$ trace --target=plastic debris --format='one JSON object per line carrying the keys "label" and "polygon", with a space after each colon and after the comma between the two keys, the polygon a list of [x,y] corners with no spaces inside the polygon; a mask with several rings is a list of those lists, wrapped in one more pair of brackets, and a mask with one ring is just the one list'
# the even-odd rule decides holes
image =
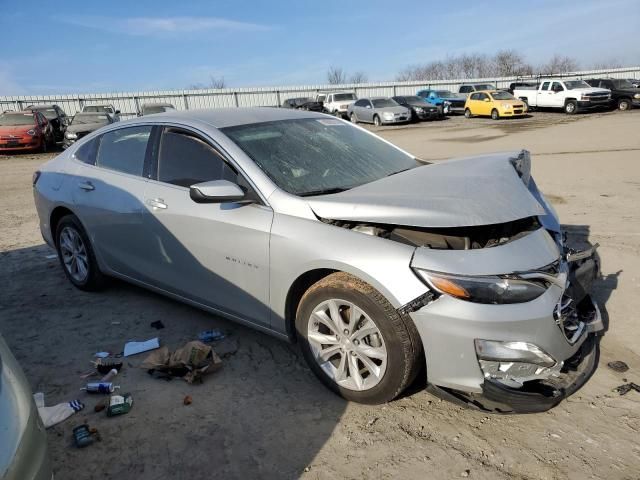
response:
{"label": "plastic debris", "polygon": [[74,442],[78,448],[83,448],[92,444],[96,440],[100,441],[100,436],[98,430],[94,428],[90,428],[88,424],[84,424],[73,428],[73,434]]}
{"label": "plastic debris", "polygon": [[113,368],[102,378],[101,378],[100,382],[109,382],[118,374],[118,370],[114,368]]}
{"label": "plastic debris", "polygon": [[159,340],[157,337],[144,341],[132,341],[125,344],[124,351],[124,355],[125,357],[141,353],[159,348]]}
{"label": "plastic debris", "polygon": [[114,416],[128,413],[132,407],[133,403],[133,399],[130,393],[126,393],[121,395],[113,395],[110,397],[109,406],[107,409],[107,416]]}
{"label": "plastic debris", "polygon": [[156,329],[159,330],[165,328],[164,324],[159,320],[155,321],[150,324],[151,327]]}
{"label": "plastic debris", "polygon": [[210,342],[225,339],[225,334],[219,329],[213,329],[211,330],[203,331],[198,334],[198,339],[203,342]]}
{"label": "plastic debris", "polygon": [[621,361],[612,361],[607,364],[608,367],[613,370],[619,373],[623,373],[629,370],[628,366],[625,362]]}
{"label": "plastic debris", "polygon": [[106,358],[104,359],[99,359],[93,363],[96,369],[100,374],[105,375],[109,373],[113,368],[119,372],[123,366],[123,362],[110,358]]}
{"label": "plastic debris", "polygon": [[94,356],[98,358],[106,358],[110,356],[111,354],[108,352],[96,352]]}
{"label": "plastic debris", "polygon": [[634,390],[640,393],[640,385],[636,384],[637,383],[629,382],[631,383],[624,384],[617,387],[612,391],[619,393],[619,395],[626,395],[629,391]]}

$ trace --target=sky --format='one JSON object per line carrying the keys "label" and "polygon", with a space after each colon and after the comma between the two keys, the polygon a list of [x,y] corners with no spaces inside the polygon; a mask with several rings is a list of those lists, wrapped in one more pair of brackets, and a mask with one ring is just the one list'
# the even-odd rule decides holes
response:
{"label": "sky", "polygon": [[576,58],[583,68],[611,59],[628,66],[640,66],[640,0],[541,0],[524,2],[495,0],[486,3],[462,0],[445,2],[386,0],[253,0],[193,0],[178,2],[174,0],[113,0],[98,2],[83,0],[46,1],[0,0],[0,95],[124,92],[178,89],[209,81],[210,76],[224,77],[227,87],[324,84],[329,66],[343,67],[347,74],[362,70],[370,81],[392,80],[403,68],[466,53],[492,54],[501,49],[514,49],[534,64],[542,64],[555,53]]}

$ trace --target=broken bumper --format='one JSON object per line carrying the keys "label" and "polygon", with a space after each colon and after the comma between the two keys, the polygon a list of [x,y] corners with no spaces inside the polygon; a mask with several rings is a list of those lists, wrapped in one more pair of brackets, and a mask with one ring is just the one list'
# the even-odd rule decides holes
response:
{"label": "broken bumper", "polygon": [[[487,411],[508,412],[535,412],[547,410],[578,389],[590,376],[597,364],[597,334],[604,329],[599,309],[588,294],[600,271],[593,251],[567,254],[568,280],[565,289],[553,284],[540,298],[525,303],[504,305],[479,304],[463,301],[444,295],[411,314],[423,341],[427,363],[427,380],[433,392]],[[495,344],[533,346],[553,361],[542,366],[536,359],[532,361],[483,357],[476,349],[475,342],[479,339],[486,339]]]}

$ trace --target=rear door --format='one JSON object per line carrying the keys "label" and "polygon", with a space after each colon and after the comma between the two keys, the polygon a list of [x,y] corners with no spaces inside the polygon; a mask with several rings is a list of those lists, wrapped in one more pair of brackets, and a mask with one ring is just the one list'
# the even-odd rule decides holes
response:
{"label": "rear door", "polygon": [[225,155],[199,133],[182,128],[165,126],[159,138],[159,145],[153,164],[155,168],[145,193],[146,219],[146,252],[152,259],[154,284],[162,288],[202,304],[250,321],[265,327],[270,325],[269,292],[269,242],[273,213],[272,209],[261,202],[246,204],[236,202],[218,203],[196,203],[190,198],[189,186],[201,182],[224,179],[238,184],[257,199],[259,198],[245,177],[226,161]]}
{"label": "rear door", "polygon": [[98,255],[108,267],[118,273],[137,279],[145,279],[148,271],[148,257],[146,253],[144,220],[145,159],[149,153],[147,149],[153,126],[133,126],[110,131],[82,145],[74,154],[74,159],[78,161],[78,166],[70,183],[76,212],[87,232]]}

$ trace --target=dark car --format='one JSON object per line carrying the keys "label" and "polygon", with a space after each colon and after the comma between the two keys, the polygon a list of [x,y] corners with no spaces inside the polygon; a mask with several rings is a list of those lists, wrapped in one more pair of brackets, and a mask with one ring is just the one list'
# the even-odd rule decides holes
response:
{"label": "dark car", "polygon": [[509,88],[506,90],[510,93],[513,94],[513,93],[515,89],[529,89],[536,90],[538,87],[538,82],[514,82],[509,85]]}
{"label": "dark car", "polygon": [[632,83],[625,79],[613,79],[589,79],[585,80],[590,86],[603,88],[611,90],[611,106],[624,111],[629,110],[633,107],[640,107],[640,93],[636,87],[634,87]]}
{"label": "dark car", "polygon": [[115,118],[111,115],[107,113],[94,113],[80,112],[75,115],[66,131],[63,146],[66,149],[79,139],[104,126],[116,122]]}
{"label": "dark car", "polygon": [[322,112],[324,111],[323,103],[316,101],[311,98],[305,97],[298,98],[291,98],[284,101],[282,105],[283,108],[291,108],[295,109],[311,111]]}
{"label": "dark car", "polygon": [[437,106],[425,101],[424,99],[418,96],[394,96],[393,99],[399,104],[409,109],[412,115],[412,121],[425,120],[438,120],[444,118],[444,114],[442,106]]}
{"label": "dark car", "polygon": [[175,105],[168,103],[148,103],[143,105],[139,116],[143,116],[174,111],[176,110]]}
{"label": "dark car", "polygon": [[54,136],[56,142],[63,140],[65,131],[68,125],[69,120],[66,114],[62,109],[62,108],[55,104],[43,104],[39,105],[31,105],[25,109],[39,112],[43,114],[50,124],[52,128]]}

